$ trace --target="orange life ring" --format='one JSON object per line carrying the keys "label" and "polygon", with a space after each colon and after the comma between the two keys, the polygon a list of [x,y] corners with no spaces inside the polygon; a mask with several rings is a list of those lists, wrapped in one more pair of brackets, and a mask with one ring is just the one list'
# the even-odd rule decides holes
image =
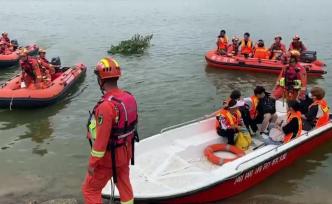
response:
{"label": "orange life ring", "polygon": [[[226,144],[215,144],[207,146],[204,150],[204,154],[211,163],[218,165],[222,165],[226,163],[234,160],[246,154],[245,153],[243,150],[242,150],[232,145]],[[230,152],[236,155],[236,156],[237,157],[228,159],[222,158],[220,158],[213,153],[219,151],[223,151]]]}

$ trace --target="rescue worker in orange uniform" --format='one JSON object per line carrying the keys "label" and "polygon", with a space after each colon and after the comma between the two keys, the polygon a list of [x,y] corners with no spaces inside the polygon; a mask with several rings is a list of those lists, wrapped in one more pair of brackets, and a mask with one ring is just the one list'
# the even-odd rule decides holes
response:
{"label": "rescue worker in orange uniform", "polygon": [[227,49],[227,52],[229,56],[237,56],[239,53],[239,38],[235,36],[232,39],[232,44],[229,45]]}
{"label": "rescue worker in orange uniform", "polygon": [[301,53],[307,50],[307,49],[303,43],[300,39],[300,36],[299,35],[295,35],[292,42],[291,42],[289,47],[289,51],[296,50]]}
{"label": "rescue worker in orange uniform", "polygon": [[227,54],[228,42],[228,38],[226,34],[226,31],[225,30],[221,30],[220,32],[220,36],[219,34],[218,39],[216,45],[217,43],[217,52],[222,55],[223,55]]}
{"label": "rescue worker in orange uniform", "polygon": [[8,36],[8,33],[7,32],[3,32],[2,35],[2,37],[0,39],[1,42],[5,43],[5,44],[7,47],[8,48],[12,47],[11,46],[11,42]]}
{"label": "rescue worker in orange uniform", "polygon": [[260,39],[257,44],[257,46],[254,50],[254,58],[263,59],[269,59],[270,53],[269,55],[269,51],[264,47],[264,41],[261,39]]}
{"label": "rescue worker in orange uniform", "polygon": [[282,37],[279,35],[278,34],[275,38],[275,42],[273,43],[269,49],[271,56],[270,54],[270,59],[277,60],[281,60],[282,58],[282,56],[286,54],[286,48],[284,44],[282,42],[281,44]]}
{"label": "rescue worker in orange uniform", "polygon": [[308,131],[315,127],[317,128],[321,127],[326,124],[330,121],[329,116],[330,112],[328,104],[326,100],[324,99],[325,93],[324,89],[320,87],[313,87],[310,92],[311,98],[313,99],[313,103],[309,106],[308,111],[305,115],[302,116],[302,117],[304,121],[304,125],[303,129]]}
{"label": "rescue worker in orange uniform", "polygon": [[1,41],[0,42],[0,55],[7,55],[12,53],[7,47],[5,43]]}
{"label": "rescue worker in orange uniform", "polygon": [[39,66],[38,62],[35,58],[31,57],[28,55],[28,51],[25,49],[23,49],[20,53],[20,65],[22,69],[22,77],[23,87],[21,83],[21,88],[26,88],[24,87],[33,88],[43,88],[42,80],[42,75],[41,70]]}
{"label": "rescue worker in orange uniform", "polygon": [[52,79],[52,77],[55,73],[55,71],[53,67],[46,58],[46,50],[45,50],[41,48],[39,50],[39,55],[37,59],[42,71],[46,81],[50,82]]}
{"label": "rescue worker in orange uniform", "polygon": [[282,72],[280,80],[278,82],[277,87],[274,92],[274,98],[277,100],[283,97],[284,97],[288,100],[296,100],[296,99],[305,97],[305,87],[304,87],[302,82],[304,77],[307,77],[305,73],[303,77],[300,72],[306,73],[304,68],[298,63],[298,59],[299,53],[296,51],[292,51],[292,53],[289,59],[289,63]]}
{"label": "rescue worker in orange uniform", "polygon": [[244,39],[242,40],[241,41],[239,45],[241,49],[241,54],[246,57],[251,57],[253,52],[253,44],[251,40],[250,39],[250,35],[247,31],[245,34],[244,32]]}
{"label": "rescue worker in orange uniform", "polygon": [[287,102],[287,122],[285,125],[279,124],[274,127],[279,130],[280,134],[278,135],[270,135],[270,136],[265,142],[265,143],[270,144],[276,144],[287,143],[291,141],[291,140],[300,136],[301,136],[302,132],[302,121],[300,109],[299,104],[296,100],[291,100]]}
{"label": "rescue worker in orange uniform", "polygon": [[136,101],[133,95],[117,87],[117,81],[121,75],[121,71],[117,62],[113,59],[109,57],[104,57],[97,65],[95,71],[99,85],[103,93],[102,99],[97,104],[91,113],[88,125],[88,137],[92,148],[88,166],[88,171],[82,189],[84,199],[87,204],[102,204],[101,192],[103,188],[112,177],[119,192],[121,203],[126,204],[133,204],[133,192],[129,177],[129,164],[134,162],[134,143],[138,138],[136,127],[138,118]]}
{"label": "rescue worker in orange uniform", "polygon": [[219,136],[226,137],[228,140],[228,144],[233,145],[235,145],[235,135],[240,131],[240,127],[243,126],[244,128],[243,122],[239,108],[240,107],[244,105],[243,101],[237,101],[233,99],[231,99],[226,106],[225,106],[216,113],[216,129]]}

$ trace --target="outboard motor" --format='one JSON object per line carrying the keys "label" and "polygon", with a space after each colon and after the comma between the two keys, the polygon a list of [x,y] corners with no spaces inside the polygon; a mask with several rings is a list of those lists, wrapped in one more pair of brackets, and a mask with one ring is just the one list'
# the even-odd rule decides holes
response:
{"label": "outboard motor", "polygon": [[317,60],[317,55],[316,51],[305,51],[301,53],[300,57],[300,61],[303,62],[307,63],[311,63]]}
{"label": "outboard motor", "polygon": [[19,48],[18,41],[14,39],[15,40],[11,40],[11,43],[13,47],[14,51],[17,50],[18,46]]}
{"label": "outboard motor", "polygon": [[61,71],[61,62],[60,57],[54,57],[51,59],[51,63],[54,67],[56,72]]}

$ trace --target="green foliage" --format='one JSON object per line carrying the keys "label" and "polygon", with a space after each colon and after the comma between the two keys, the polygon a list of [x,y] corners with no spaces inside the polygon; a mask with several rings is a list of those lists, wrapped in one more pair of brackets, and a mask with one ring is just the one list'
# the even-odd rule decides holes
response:
{"label": "green foliage", "polygon": [[132,38],[128,40],[122,41],[117,45],[111,45],[111,47],[108,51],[108,53],[113,54],[133,55],[134,54],[143,54],[146,49],[150,46],[150,42],[153,36],[152,34],[150,35],[144,36],[139,34],[135,34]]}

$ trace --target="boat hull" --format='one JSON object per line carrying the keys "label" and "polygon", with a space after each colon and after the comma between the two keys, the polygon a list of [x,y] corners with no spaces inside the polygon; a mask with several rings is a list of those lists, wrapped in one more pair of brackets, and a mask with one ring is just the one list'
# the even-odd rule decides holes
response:
{"label": "boat hull", "polygon": [[55,103],[65,96],[69,89],[85,74],[86,70],[86,66],[82,64],[74,65],[74,68],[70,68],[65,71],[61,74],[54,80],[52,85],[48,88],[42,89],[35,89],[31,90],[27,89],[21,89],[15,90],[15,85],[20,83],[20,77],[19,75],[15,77],[2,86],[0,90],[0,108],[35,108],[47,106]]}
{"label": "boat hull", "polygon": [[[221,56],[217,54],[214,50],[208,52],[205,56],[206,61],[209,66],[229,70],[236,70],[256,72],[266,73],[279,74],[284,66],[280,61],[272,60],[267,60],[263,59],[261,60],[254,58],[235,57]],[[318,63],[300,63],[307,71],[308,75],[318,77],[320,77],[326,73],[325,69],[324,71],[325,64],[316,62]]]}
{"label": "boat hull", "polygon": [[[298,144],[287,151],[280,152],[273,157],[259,163],[251,168],[246,170],[239,174],[215,184],[183,194],[176,195],[168,197],[152,198],[145,199],[143,198],[135,198],[135,202],[142,203],[170,203],[174,204],[201,203],[205,203],[219,201],[236,195],[246,190],[263,181],[271,175],[292,164],[299,158],[307,154],[323,143],[332,138],[332,128],[330,128],[313,137]],[[109,197],[104,195],[105,198]]]}
{"label": "boat hull", "polygon": [[[7,55],[0,55],[0,68],[4,68],[13,66],[18,64],[19,60],[19,56],[18,51],[17,51]],[[25,47],[27,50],[28,48],[28,54],[31,56],[37,55],[38,54],[39,48],[36,44],[32,44]]]}

